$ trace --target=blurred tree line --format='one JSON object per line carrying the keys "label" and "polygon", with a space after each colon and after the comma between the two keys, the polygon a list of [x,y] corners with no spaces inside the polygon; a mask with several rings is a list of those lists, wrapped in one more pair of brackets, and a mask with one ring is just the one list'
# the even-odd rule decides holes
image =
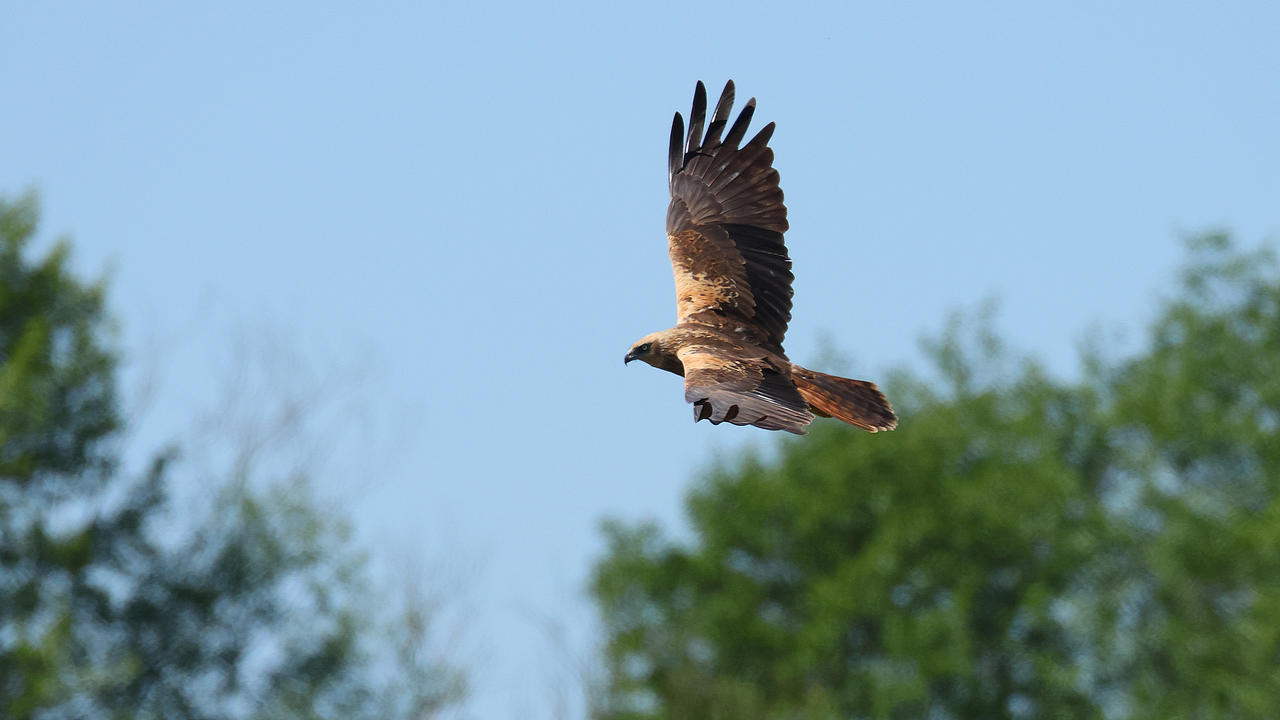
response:
{"label": "blurred tree line", "polygon": [[1028,718],[1278,718],[1280,713],[1280,277],[1271,253],[1238,250],[1223,234],[1195,239],[1177,290],[1164,300],[1140,350],[1123,360],[1086,350],[1079,381],[1054,380],[1034,361],[1012,358],[986,323],[955,322],[929,349],[940,379],[897,376],[889,390],[904,420],[895,433],[871,437],[835,423],[818,422],[809,437],[780,444],[776,458],[747,457],[708,473],[686,499],[691,536],[673,541],[652,524],[607,523],[608,552],[595,569],[592,590],[604,620],[608,673],[594,715],[609,719]]}
{"label": "blurred tree line", "polygon": [[60,241],[43,259],[29,257],[39,213],[33,196],[0,201],[0,718],[425,718],[456,701],[461,690],[459,674],[427,651],[428,618],[421,607],[403,607],[388,617],[367,600],[371,587],[342,523],[310,501],[305,482],[251,483],[247,477],[231,477],[200,517],[177,516],[168,495],[175,473],[172,453],[161,453],[139,478],[122,472],[117,439],[123,426],[116,391],[117,354],[111,343],[102,284],[81,282],[68,269],[68,244]]}

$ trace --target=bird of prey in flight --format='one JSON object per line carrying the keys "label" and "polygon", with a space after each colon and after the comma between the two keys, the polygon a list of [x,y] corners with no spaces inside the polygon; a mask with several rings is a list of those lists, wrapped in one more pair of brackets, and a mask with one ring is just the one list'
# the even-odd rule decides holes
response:
{"label": "bird of prey in flight", "polygon": [[697,83],[687,135],[679,112],[674,115],[668,157],[670,200],[666,224],[677,298],[677,326],[643,337],[628,350],[624,362],[638,360],[684,377],[685,401],[692,403],[695,421],[725,422],[803,434],[816,415],[835,418],[871,432],[895,429],[898,420],[886,399],[873,383],[833,376],[804,368],[788,360],[781,345],[790,318],[793,274],[783,237],[789,223],[769,142],[775,126],[771,122],[742,146],[756,104],[752,97],[734,122],[729,124],[735,85],[728,81],[708,123],[705,85]]}

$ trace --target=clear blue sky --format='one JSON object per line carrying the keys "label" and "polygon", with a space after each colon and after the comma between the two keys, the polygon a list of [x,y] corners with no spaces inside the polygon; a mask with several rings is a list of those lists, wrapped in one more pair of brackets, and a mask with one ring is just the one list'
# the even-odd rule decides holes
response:
{"label": "clear blue sky", "polygon": [[[937,331],[948,311],[994,295],[1004,302],[998,325],[1013,343],[1069,374],[1081,334],[1096,323],[1137,333],[1180,260],[1180,234],[1225,226],[1253,245],[1280,230],[1280,6],[1273,3],[603,3],[217,3],[14,3],[2,12],[0,51],[5,103],[0,116],[0,193],[35,187],[43,194],[45,236],[74,235],[77,267],[92,275],[113,267],[112,300],[132,374],[162,379],[133,446],[153,447],[179,434],[216,395],[244,328],[290,346],[318,373],[361,367],[359,415],[334,425],[333,459],[323,481],[345,502],[376,555],[394,565],[407,549],[430,565],[442,556],[469,577],[465,658],[475,675],[468,717],[550,717],[568,656],[589,654],[592,610],[578,594],[600,545],[596,527],[602,516],[653,517],[678,527],[680,496],[700,467],[773,437],[754,429],[693,425],[677,378],[619,361],[632,340],[673,322],[674,304],[664,236],[666,140],[672,111],[686,112],[696,79],[716,89],[729,77],[759,102],[758,123],[777,121],[773,144],[790,213],[796,296],[788,349],[796,361],[813,360],[829,337],[859,376],[878,378],[890,367],[921,364],[918,337]],[[570,651],[556,650],[545,625],[568,628]]]}

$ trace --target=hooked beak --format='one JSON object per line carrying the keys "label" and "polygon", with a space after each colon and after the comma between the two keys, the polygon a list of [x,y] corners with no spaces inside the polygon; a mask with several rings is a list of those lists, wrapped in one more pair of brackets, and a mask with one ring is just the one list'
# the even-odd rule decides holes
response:
{"label": "hooked beak", "polygon": [[624,358],[624,366],[632,361],[638,359],[634,353],[628,352]]}

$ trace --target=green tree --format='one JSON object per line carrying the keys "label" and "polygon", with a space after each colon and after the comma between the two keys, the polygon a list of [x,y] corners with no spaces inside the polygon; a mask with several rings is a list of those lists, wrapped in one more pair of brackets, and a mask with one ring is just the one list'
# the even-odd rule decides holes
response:
{"label": "green tree", "polygon": [[0,201],[0,715],[9,718],[422,718],[433,714],[458,697],[460,677],[425,647],[428,623],[421,607],[382,612],[368,608],[369,583],[341,520],[312,503],[304,477],[263,484],[241,463],[203,514],[179,516],[167,500],[174,473],[173,453],[161,454],[142,478],[125,477],[119,468],[116,440],[121,424],[114,385],[117,360],[105,315],[103,284],[78,281],[67,267],[68,244],[62,240],[41,261],[28,260],[39,214],[34,196]]}
{"label": "green tree", "polygon": [[1099,642],[1121,665],[1134,718],[1263,718],[1280,716],[1280,301],[1280,272],[1271,251],[1240,252],[1220,233],[1196,240],[1179,289],[1151,328],[1147,353],[1116,368],[1108,379],[1110,426],[1124,455],[1115,475],[1128,481],[1137,500],[1125,526],[1138,544],[1140,561],[1126,583],[1127,614],[1118,630]]}
{"label": "green tree", "polygon": [[690,541],[668,541],[653,524],[606,524],[608,552],[596,567],[592,589],[605,624],[608,676],[597,716],[611,718],[1263,718],[1280,716],[1280,442],[1280,275],[1266,253],[1242,254],[1217,235],[1197,242],[1177,296],[1165,303],[1146,349],[1123,362],[1086,355],[1082,380],[1068,383],[1052,379],[1033,361],[1010,359],[984,321],[972,332],[956,321],[930,349],[941,380],[932,383],[902,374],[893,383],[903,427],[888,436],[870,438],[834,424],[819,424],[807,438],[782,442],[775,460],[749,457],[710,472],[689,494]]}

